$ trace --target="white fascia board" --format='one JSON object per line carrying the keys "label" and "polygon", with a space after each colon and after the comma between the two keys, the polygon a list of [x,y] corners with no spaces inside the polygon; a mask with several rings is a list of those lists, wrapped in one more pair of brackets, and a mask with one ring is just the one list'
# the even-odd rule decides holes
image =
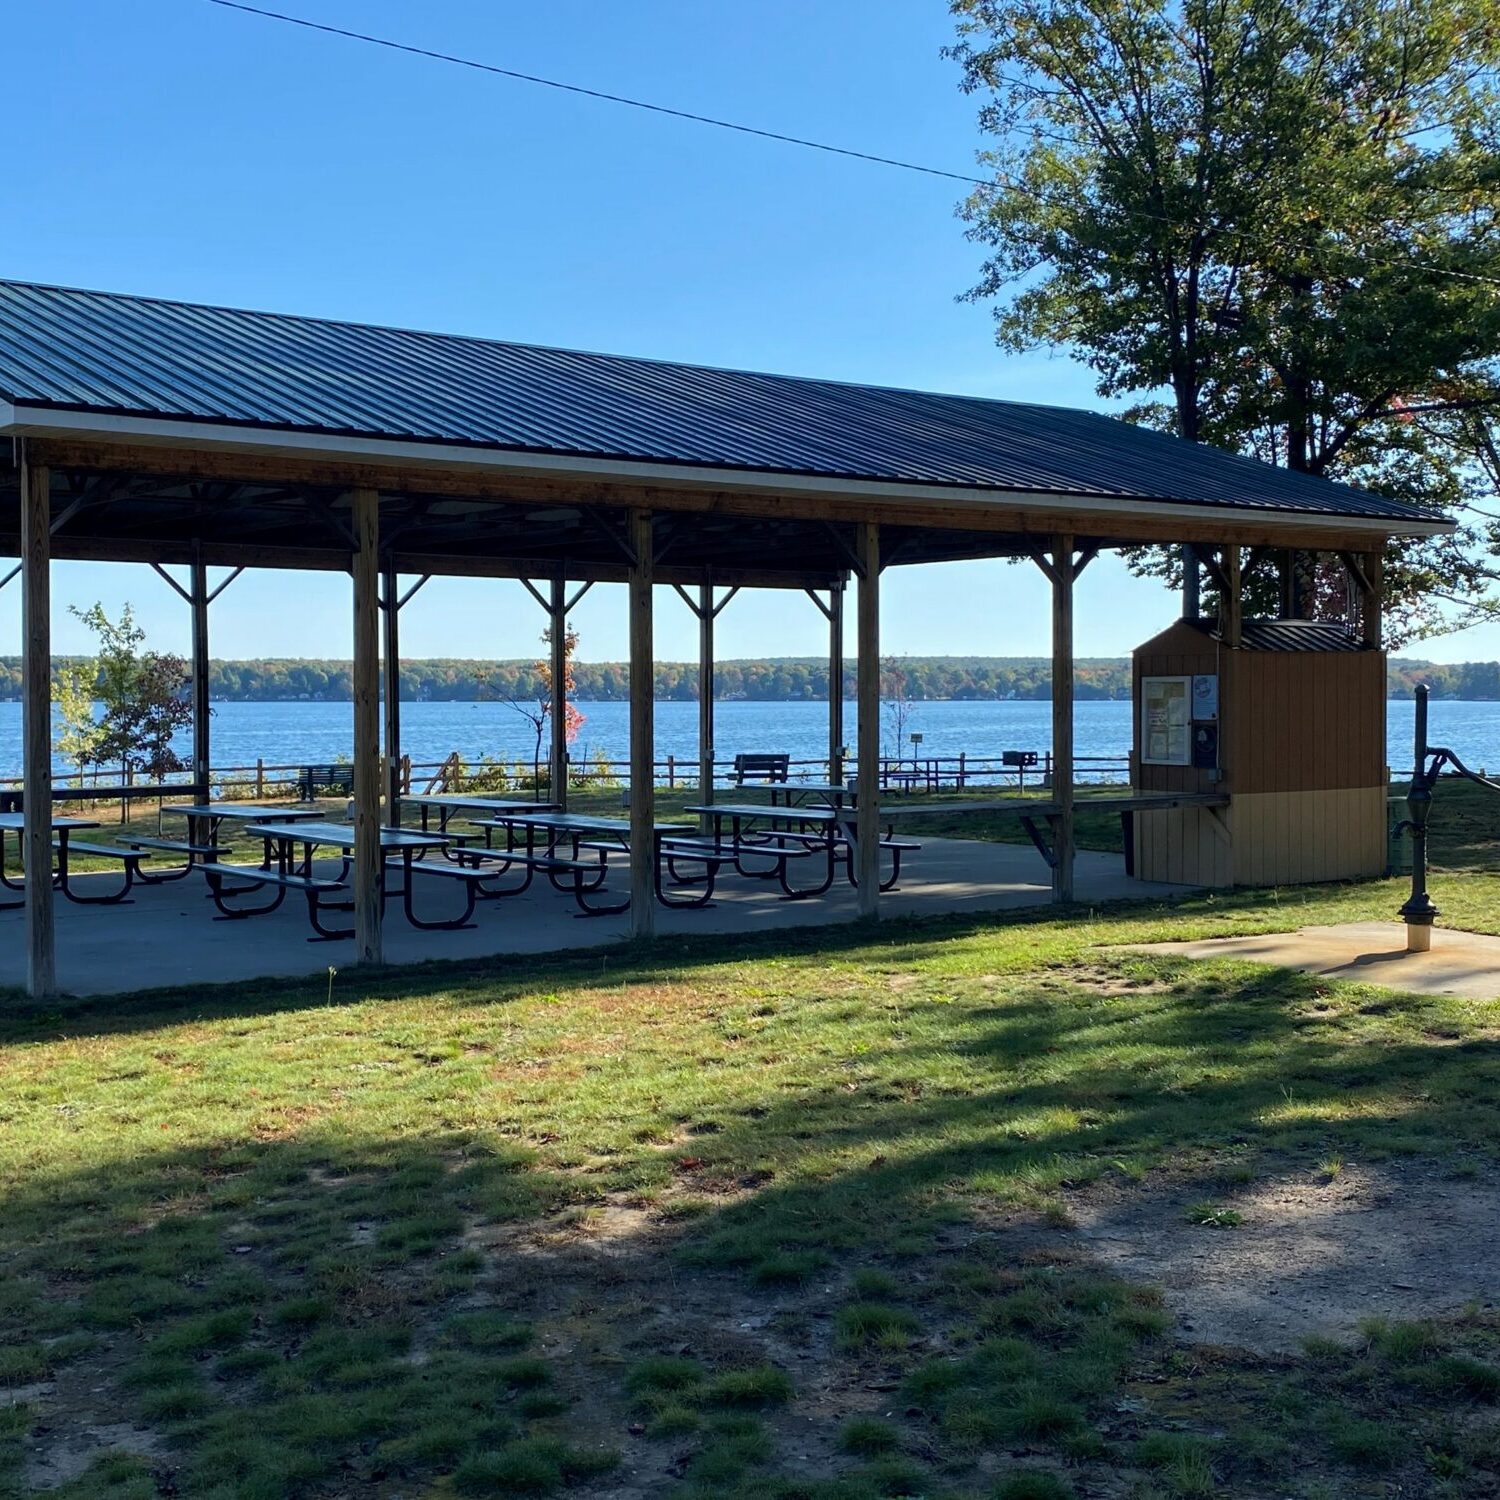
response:
{"label": "white fascia board", "polygon": [[1103,518],[1121,514],[1196,521],[1227,515],[1287,530],[1337,528],[1374,535],[1430,536],[1451,533],[1455,525],[1447,520],[1394,522],[1384,518],[1258,508],[1246,510],[1127,496],[1095,496],[908,483],[496,449],[409,440],[354,436],[25,406],[0,408],[0,435],[109,440],[151,446],[194,446],[210,451],[320,460],[498,474],[507,473],[585,482],[616,481],[673,487],[797,494],[896,506],[918,500],[960,508],[1036,510]]}

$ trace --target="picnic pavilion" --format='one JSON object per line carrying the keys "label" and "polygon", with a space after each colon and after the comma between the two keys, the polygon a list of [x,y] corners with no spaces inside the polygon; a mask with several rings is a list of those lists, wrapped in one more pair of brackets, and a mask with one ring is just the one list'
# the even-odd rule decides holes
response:
{"label": "picnic pavilion", "polygon": [[[1183,616],[1217,652],[1248,648],[1240,591],[1250,569],[1280,569],[1286,620],[1299,615],[1296,557],[1318,552],[1343,558],[1358,609],[1329,681],[1380,648],[1382,558],[1390,537],[1442,534],[1449,523],[1372,494],[1177,440],[1093,412],[694,366],[0,281],[0,450],[0,551],[15,556],[23,593],[25,866],[51,866],[50,561],[53,557],[186,566],[193,628],[194,791],[209,795],[209,567],[344,570],[352,575],[354,626],[354,922],[359,959],[382,961],[380,825],[399,788],[383,772],[400,762],[399,623],[401,606],[432,575],[525,579],[558,628],[581,586],[629,584],[631,849],[650,849],[653,820],[653,587],[681,590],[700,621],[703,797],[712,797],[714,619],[730,591],[751,586],[810,593],[827,619],[831,661],[844,661],[844,595],[852,580],[859,725],[878,723],[881,572],[890,567],[963,559],[1030,559],[1052,585],[1053,776],[1050,859],[1055,898],[1073,897],[1073,597],[1081,574],[1100,551],[1149,543],[1181,547],[1187,564]],[[830,779],[854,771],[860,789],[854,833],[860,915],[878,914],[879,736],[861,732],[853,768],[843,766],[842,671],[830,672]],[[35,878],[24,883],[28,990],[39,997],[57,989],[53,886]],[[655,923],[650,860],[630,860],[630,933],[647,938]],[[553,786],[566,792],[564,715],[553,713]],[[1222,796],[1201,795],[1218,840],[1234,841]],[[1164,816],[1197,795],[1178,780],[1153,793]],[[1213,620],[1199,621],[1198,587],[1206,573],[1217,601]],[[1254,717],[1258,677],[1241,673],[1242,713]],[[976,612],[1003,608],[998,595],[974,600]]]}

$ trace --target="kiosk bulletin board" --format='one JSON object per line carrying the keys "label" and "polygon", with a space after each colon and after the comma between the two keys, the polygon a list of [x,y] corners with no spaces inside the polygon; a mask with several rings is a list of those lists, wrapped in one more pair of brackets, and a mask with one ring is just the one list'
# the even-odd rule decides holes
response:
{"label": "kiosk bulletin board", "polygon": [[1193,677],[1185,676],[1150,676],[1141,678],[1141,760],[1145,765],[1188,766],[1192,763],[1192,741],[1191,732]]}

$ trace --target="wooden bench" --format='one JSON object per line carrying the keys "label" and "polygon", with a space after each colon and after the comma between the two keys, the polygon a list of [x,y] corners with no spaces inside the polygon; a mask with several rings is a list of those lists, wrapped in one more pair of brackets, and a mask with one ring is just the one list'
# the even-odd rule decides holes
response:
{"label": "wooden bench", "polygon": [[[212,864],[202,866],[213,900],[223,918],[236,920],[269,913],[280,907],[288,891],[299,891],[306,896],[309,920],[317,937],[311,940],[334,940],[354,936],[354,929],[329,929],[322,924],[321,917],[325,910],[348,909],[348,904],[325,903],[324,897],[335,892],[348,892],[345,880],[301,875],[253,867]],[[258,907],[232,907],[226,904],[226,898],[270,886],[276,893],[273,900]],[[225,889],[225,880],[237,882],[233,889]]]}
{"label": "wooden bench", "polygon": [[353,796],[353,766],[348,764],[304,765],[299,770],[296,785],[296,797],[299,802],[310,802],[316,800],[319,788],[328,794]]}
{"label": "wooden bench", "polygon": [[154,837],[127,837],[122,841],[131,849],[183,854],[186,858],[180,867],[167,869],[140,870],[139,877],[145,885],[155,885],[175,881],[186,877],[200,863],[213,863],[233,853],[232,847],[218,844],[198,844],[188,841]]}
{"label": "wooden bench", "polygon": [[[65,843],[60,839],[54,839],[53,849],[62,852],[65,848],[67,859],[59,861],[59,878],[58,887],[66,898],[78,904],[118,904],[125,901],[136,879],[141,877],[141,864],[151,856],[134,849],[70,839]],[[72,873],[70,862],[73,856],[80,854],[92,858],[118,861],[122,865],[123,883],[120,889],[107,895],[80,895],[71,888]]]}

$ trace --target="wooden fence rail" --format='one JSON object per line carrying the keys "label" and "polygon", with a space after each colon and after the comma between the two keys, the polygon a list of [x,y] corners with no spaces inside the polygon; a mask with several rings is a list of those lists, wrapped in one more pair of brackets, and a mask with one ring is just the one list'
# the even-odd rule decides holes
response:
{"label": "wooden fence rail", "polygon": [[[1046,786],[1051,780],[1051,754],[1043,750],[1032,768],[1005,766],[999,756],[960,755],[881,758],[882,785],[886,790],[952,790],[989,786]],[[407,795],[472,790],[534,790],[538,777],[545,783],[548,767],[533,768],[529,762],[468,762],[456,751],[439,761],[418,762],[403,756],[400,786]],[[259,758],[254,763],[212,767],[210,781],[218,794],[258,800],[293,794],[305,762],[278,763]],[[576,788],[624,786],[629,780],[629,761],[599,758],[575,761],[569,768],[569,784]],[[1126,782],[1129,778],[1129,756],[1075,757],[1076,774],[1081,782]],[[655,783],[669,790],[696,788],[698,770],[696,757],[681,760],[669,754],[656,762]],[[59,772],[55,777],[54,798],[65,802],[69,788],[107,788],[121,784],[119,774],[102,769],[83,774]],[[792,759],[788,772],[792,783],[825,780],[830,772],[826,758]],[[734,785],[733,759],[715,762],[715,785]],[[187,772],[162,778],[161,785],[188,784]],[[20,777],[0,777],[0,788],[20,788]],[[126,776],[127,787],[137,778]]]}

